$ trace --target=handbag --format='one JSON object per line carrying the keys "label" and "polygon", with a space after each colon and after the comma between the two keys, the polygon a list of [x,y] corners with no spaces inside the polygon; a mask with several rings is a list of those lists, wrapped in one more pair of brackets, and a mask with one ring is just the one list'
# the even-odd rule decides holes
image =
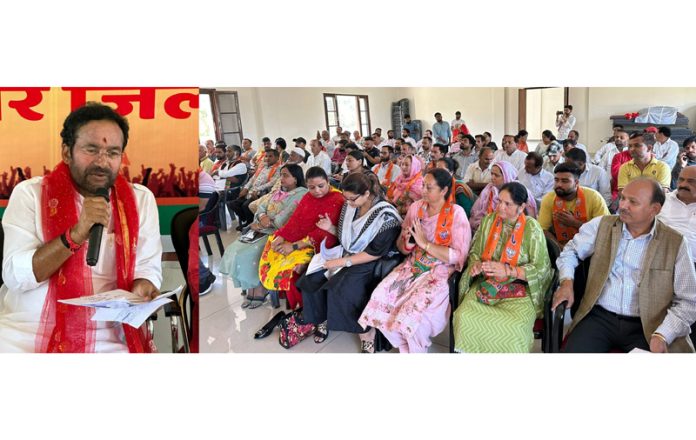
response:
{"label": "handbag", "polygon": [[480,287],[476,292],[477,298],[480,302],[489,305],[494,305],[504,299],[517,298],[521,298],[526,296],[526,288],[524,283],[509,278],[502,281],[496,278],[487,278],[482,282]]}
{"label": "handbag", "polygon": [[297,311],[289,312],[279,323],[280,332],[279,337],[279,344],[288,350],[303,340],[314,333],[315,328],[314,324],[308,323],[304,323]]}

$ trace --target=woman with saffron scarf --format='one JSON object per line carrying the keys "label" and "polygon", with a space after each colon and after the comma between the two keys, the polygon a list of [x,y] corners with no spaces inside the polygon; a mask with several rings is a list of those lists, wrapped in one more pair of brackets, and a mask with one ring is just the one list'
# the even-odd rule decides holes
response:
{"label": "woman with saffron scarf", "polygon": [[550,286],[553,276],[543,231],[536,220],[525,215],[524,210],[529,197],[527,189],[520,182],[511,182],[502,186],[496,211],[486,216],[474,237],[467,268],[464,272],[459,287],[459,306],[454,313],[455,350],[462,352],[530,352],[533,342],[533,327],[535,319],[542,314],[544,295]]}
{"label": "woman with saffron scarf", "polygon": [[461,270],[466,260],[471,237],[468,221],[463,209],[452,202],[452,177],[445,170],[435,169],[426,173],[423,199],[412,204],[403,223],[401,235],[397,241],[398,250],[407,256],[406,260],[392,271],[376,288],[358,322],[364,328],[371,326],[379,329],[389,341],[403,353],[427,352],[432,337],[443,331],[446,326],[450,312],[448,278],[455,271]]}
{"label": "woman with saffron scarf", "polygon": [[402,172],[392,184],[387,193],[387,200],[395,205],[400,215],[405,215],[413,202],[421,199],[423,188],[423,176],[421,175],[422,165],[421,161],[410,155],[403,158],[400,165]]}
{"label": "woman with saffron scarf", "polygon": [[301,277],[296,286],[302,291],[304,303],[303,314],[304,321],[317,325],[314,340],[317,344],[327,339],[330,330],[343,331],[360,334],[362,352],[374,352],[375,330],[371,329],[366,331],[357,322],[371,295],[372,287],[377,280],[374,275],[375,267],[380,258],[394,249],[394,243],[400,232],[402,220],[394,207],[383,199],[378,177],[372,172],[368,174],[358,173],[347,176],[342,183],[343,196],[345,200],[337,226],[325,218],[320,221],[319,227],[338,237],[343,253],[342,257],[324,262],[324,270]]}
{"label": "woman with saffron scarf", "polygon": [[272,234],[279,228],[285,225],[307,191],[301,167],[295,164],[289,164],[282,167],[280,171],[280,188],[270,194],[259,206],[255,215],[255,220],[250,226],[253,231],[262,237],[256,241],[252,242],[237,240],[226,249],[221,261],[219,269],[220,273],[231,278],[235,287],[240,288],[247,291],[247,299],[242,305],[243,309],[247,307],[253,309],[259,307],[265,299],[265,295],[254,295],[253,291],[260,286],[259,272],[258,267],[260,258],[267,241],[268,235]]}
{"label": "woman with saffron scarf", "polygon": [[[470,220],[472,231],[477,231],[483,217],[494,212],[498,205],[498,195],[500,190],[504,184],[517,180],[517,171],[510,162],[501,161],[494,164],[491,168],[491,181],[481,192],[480,196],[473,205],[471,212]],[[529,192],[529,203],[526,204],[526,211],[529,216],[536,218],[537,214],[537,208],[533,196]]]}
{"label": "woman with saffron scarf", "polygon": [[[465,211],[468,219],[471,214],[471,210],[477,198],[472,189],[467,184],[460,180],[454,180],[455,190],[454,192],[455,196],[456,204],[462,207]],[[450,158],[442,158],[437,161],[436,167],[444,169],[450,173],[450,175],[454,176],[458,166],[457,162]]]}
{"label": "woman with saffron scarf", "polygon": [[269,237],[262,253],[259,265],[259,276],[264,287],[269,290],[285,291],[291,310],[302,306],[302,297],[295,284],[299,276],[303,273],[315,252],[319,251],[322,241],[326,238],[326,247],[330,248],[336,245],[336,237],[321,229],[318,224],[321,219],[328,218],[334,223],[338,220],[344,200],[340,192],[331,188],[325,171],[320,167],[312,167],[307,171],[306,178],[308,192],[300,201],[296,209],[286,224]]}

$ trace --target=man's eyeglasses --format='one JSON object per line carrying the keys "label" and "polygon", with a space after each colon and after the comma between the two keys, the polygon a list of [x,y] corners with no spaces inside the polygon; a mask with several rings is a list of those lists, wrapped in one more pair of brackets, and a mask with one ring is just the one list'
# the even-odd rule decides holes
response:
{"label": "man's eyeglasses", "polygon": [[96,147],[92,146],[85,146],[80,148],[80,151],[84,154],[91,157],[95,158],[99,156],[104,155],[110,160],[117,160],[121,158],[123,154],[123,151],[118,149],[100,149]]}

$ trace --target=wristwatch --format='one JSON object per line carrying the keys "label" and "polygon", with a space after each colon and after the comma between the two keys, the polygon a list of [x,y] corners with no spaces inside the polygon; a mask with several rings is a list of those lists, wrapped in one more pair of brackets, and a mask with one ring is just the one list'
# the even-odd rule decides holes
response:
{"label": "wristwatch", "polygon": [[345,267],[350,267],[352,266],[352,262],[350,258],[346,258],[345,261]]}

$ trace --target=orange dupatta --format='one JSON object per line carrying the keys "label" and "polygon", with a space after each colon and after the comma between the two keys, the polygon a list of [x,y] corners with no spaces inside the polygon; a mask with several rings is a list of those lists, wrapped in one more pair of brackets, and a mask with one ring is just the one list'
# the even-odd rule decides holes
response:
{"label": "orange dupatta", "polygon": [[[579,229],[572,227],[561,225],[554,215],[553,222],[554,229],[556,237],[561,244],[565,244],[572,239],[574,235],[578,233]],[[572,213],[574,218],[575,218],[583,223],[587,222],[587,207],[584,192],[581,187],[578,187],[576,202],[574,211]],[[554,199],[553,214],[558,214],[565,211],[565,201],[557,196]]]}

